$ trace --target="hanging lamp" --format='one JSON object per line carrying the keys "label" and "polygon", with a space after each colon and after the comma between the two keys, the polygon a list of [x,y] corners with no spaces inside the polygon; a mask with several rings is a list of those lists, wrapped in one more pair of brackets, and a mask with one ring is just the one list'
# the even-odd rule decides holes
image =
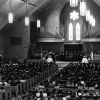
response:
{"label": "hanging lamp", "polygon": [[86,2],[84,0],[80,2],[80,14],[81,16],[85,16],[86,14]]}
{"label": "hanging lamp", "polygon": [[92,26],[95,27],[96,22],[94,17],[92,21]]}
{"label": "hanging lamp", "polygon": [[90,10],[86,10],[86,21],[89,21],[90,15]]}
{"label": "hanging lamp", "polygon": [[26,11],[25,22],[25,26],[28,26],[30,21],[28,14],[27,4],[27,0],[26,1]]}
{"label": "hanging lamp", "polygon": [[8,14],[8,23],[13,23],[14,16],[12,12],[11,0],[10,1],[9,5],[10,4],[9,8],[10,6],[10,12]]}
{"label": "hanging lamp", "polygon": [[94,27],[95,25],[95,17],[94,19],[93,15],[91,15],[89,21],[90,25]]}
{"label": "hanging lamp", "polygon": [[70,0],[70,6],[73,7],[77,7],[78,5],[78,0]]}
{"label": "hanging lamp", "polygon": [[[37,19],[37,28],[40,28],[40,19]],[[38,8],[39,6],[39,0],[38,1]]]}
{"label": "hanging lamp", "polygon": [[28,26],[29,25],[29,21],[30,21],[28,16],[25,16],[25,25]]}
{"label": "hanging lamp", "polygon": [[37,28],[40,28],[40,21],[41,20],[37,19]]}

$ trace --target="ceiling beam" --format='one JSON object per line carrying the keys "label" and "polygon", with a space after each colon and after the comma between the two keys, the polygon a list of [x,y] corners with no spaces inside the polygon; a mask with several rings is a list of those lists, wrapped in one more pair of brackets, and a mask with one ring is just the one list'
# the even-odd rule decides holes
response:
{"label": "ceiling beam", "polygon": [[100,0],[91,0],[94,2],[99,6],[100,6]]}
{"label": "ceiling beam", "polygon": [[[36,7],[38,6],[29,2],[27,2],[28,4],[34,7]],[[25,3],[27,1],[25,0],[20,0]]]}

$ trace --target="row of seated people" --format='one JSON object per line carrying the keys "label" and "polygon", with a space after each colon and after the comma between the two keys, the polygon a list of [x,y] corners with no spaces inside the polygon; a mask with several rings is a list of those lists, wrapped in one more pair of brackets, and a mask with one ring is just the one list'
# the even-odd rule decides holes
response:
{"label": "row of seated people", "polygon": [[[11,83],[8,82],[12,82],[16,83],[15,79],[16,80],[19,81],[19,80],[23,79],[22,80],[26,79],[30,79],[29,78],[34,76],[48,68],[55,66],[55,64],[53,63],[39,62],[30,62],[32,63],[23,64],[25,63],[19,64],[17,63],[5,64],[1,66],[0,67],[0,81],[4,82],[5,81],[10,84]],[[11,84],[11,85],[15,85],[13,84]]]}
{"label": "row of seated people", "polygon": [[[33,87],[41,81],[47,77],[51,74],[54,73],[55,69],[53,68],[57,68],[57,65],[54,63],[50,63],[39,61],[33,61],[35,62],[23,63],[17,63],[17,62],[4,63],[0,65],[0,92],[1,90],[0,95],[0,100],[7,100],[9,99],[4,99],[3,95],[2,96],[2,92],[4,95],[7,89],[8,92],[8,89],[11,94],[11,98],[8,100],[11,100],[12,97],[15,97],[19,95],[26,94],[29,89]],[[3,99],[1,99],[2,97]]]}
{"label": "row of seated people", "polygon": [[100,64],[91,62],[93,63],[87,63],[89,64],[83,63],[71,63],[62,69],[58,71],[55,75],[50,76],[50,77],[39,84],[36,88],[29,92],[31,95],[33,99],[40,100],[49,100],[47,99],[54,100],[68,100],[66,99],[73,100],[71,99],[79,100],[77,99],[88,100],[86,99],[91,100],[99,100],[100,98]]}
{"label": "row of seated people", "polygon": [[[28,91],[29,93],[28,97],[27,95],[28,99],[26,100],[99,100],[100,99],[100,95],[99,97],[98,94],[94,92],[91,92],[91,93],[88,91],[87,90],[81,91],[81,88],[80,90],[76,90],[76,92],[74,89],[74,91],[70,89],[69,90],[65,89],[57,88],[46,88],[41,86],[40,88],[36,88],[33,90]],[[27,97],[23,96],[23,98],[22,96],[23,100]]]}
{"label": "row of seated people", "polygon": [[94,63],[87,63],[89,64],[83,63],[70,63],[70,64],[59,72],[60,73],[51,78],[52,79],[56,81],[57,83],[61,82],[62,83],[61,87],[63,84],[65,88],[66,84],[66,83],[70,83],[75,86],[79,85],[77,86],[81,85],[82,80],[83,81],[85,86],[88,87],[96,87],[100,88],[100,75],[99,77],[100,73],[100,64]]}

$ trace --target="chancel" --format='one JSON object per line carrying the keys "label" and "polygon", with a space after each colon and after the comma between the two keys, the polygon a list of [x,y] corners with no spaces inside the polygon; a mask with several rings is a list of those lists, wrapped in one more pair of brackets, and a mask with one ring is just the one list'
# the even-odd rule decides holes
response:
{"label": "chancel", "polygon": [[0,0],[0,100],[82,100],[99,100],[100,98],[100,0]]}

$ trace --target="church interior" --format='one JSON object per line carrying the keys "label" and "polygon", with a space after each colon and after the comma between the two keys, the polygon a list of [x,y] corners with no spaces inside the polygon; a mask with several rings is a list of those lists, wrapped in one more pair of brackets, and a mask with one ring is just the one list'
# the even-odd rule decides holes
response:
{"label": "church interior", "polygon": [[100,0],[0,0],[0,100],[100,100],[100,52],[100,11]]}

